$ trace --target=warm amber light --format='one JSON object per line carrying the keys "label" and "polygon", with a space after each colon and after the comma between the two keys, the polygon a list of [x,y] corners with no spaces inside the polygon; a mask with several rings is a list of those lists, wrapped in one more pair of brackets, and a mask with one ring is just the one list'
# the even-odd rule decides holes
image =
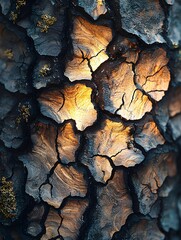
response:
{"label": "warm amber light", "polygon": [[159,48],[153,51],[143,51],[141,54],[139,62],[135,69],[136,75],[136,81],[151,97],[157,101],[161,100],[163,97],[165,93],[164,92],[169,89],[168,88],[170,81],[170,72],[167,66],[166,66],[168,62],[168,59],[166,55],[166,51],[161,48]]}
{"label": "warm amber light", "polygon": [[77,128],[82,131],[87,127],[93,124],[97,118],[97,113],[91,100],[92,89],[83,84],[77,84],[65,87],[64,89],[57,89],[46,91],[42,93],[39,99],[40,104],[42,113],[47,116],[52,118],[60,124],[66,120],[75,120]]}
{"label": "warm amber light", "polygon": [[91,74],[91,70],[95,71],[100,65],[102,63],[108,59],[106,52],[106,48],[112,38],[112,32],[110,28],[102,26],[95,25],[90,23],[81,17],[77,17],[74,21],[74,27],[72,35],[74,52],[74,56],[72,61],[68,62],[66,69],[65,74],[69,79],[71,81],[86,79],[90,80],[92,78]]}

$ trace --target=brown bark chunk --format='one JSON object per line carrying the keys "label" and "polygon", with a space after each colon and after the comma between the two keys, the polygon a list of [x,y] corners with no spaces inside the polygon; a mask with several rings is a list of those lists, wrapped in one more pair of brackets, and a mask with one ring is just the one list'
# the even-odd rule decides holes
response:
{"label": "brown bark chunk", "polygon": [[85,197],[85,196],[87,192],[87,183],[85,179],[84,178],[84,174],[79,167],[79,169],[78,169],[72,166],[65,166],[58,164],[54,171],[52,175],[49,179],[49,183],[42,185],[40,190],[41,198],[50,205],[56,207],[54,208],[59,208],[64,198],[68,197],[69,196],[74,196]]}
{"label": "brown bark chunk", "polygon": [[150,149],[155,148],[159,145],[161,145],[165,143],[165,140],[161,134],[155,122],[151,119],[146,118],[142,126],[141,127],[138,123],[137,128],[137,130],[135,136],[135,142],[141,146],[147,151],[152,150]]}
{"label": "brown bark chunk", "polygon": [[41,238],[41,240],[45,240],[54,238],[58,236],[58,228],[60,227],[62,220],[62,219],[59,213],[55,209],[51,208],[48,214],[47,218],[45,222],[45,226],[46,232]]}
{"label": "brown bark chunk", "polygon": [[161,100],[168,88],[170,80],[170,73],[168,67],[166,66],[168,62],[168,59],[166,55],[166,51],[161,48],[158,48],[154,50],[146,50],[144,51],[140,54],[140,58],[137,65],[136,66],[135,70],[136,76],[136,83],[154,99],[157,101]]}
{"label": "brown bark chunk", "polygon": [[88,166],[89,169],[91,173],[97,182],[100,182],[105,183],[111,178],[112,172],[112,167],[108,158],[103,156],[100,156],[96,155],[98,156],[94,156],[90,158],[89,157],[89,162],[83,160],[83,163]]}
{"label": "brown bark chunk", "polygon": [[168,176],[174,176],[176,173],[176,164],[175,160],[176,156],[174,152],[168,151],[161,148],[162,149],[157,149],[152,152],[150,152],[145,160],[142,165],[140,165],[134,173],[132,177],[132,179],[135,190],[139,204],[139,209],[140,213],[145,214],[145,215],[149,213],[151,209],[151,208],[156,201],[158,197],[158,191]]}
{"label": "brown bark chunk", "polygon": [[47,218],[45,222],[46,233],[42,236],[41,240],[45,240],[57,237],[60,239],[60,235],[65,240],[76,240],[79,235],[79,231],[81,227],[84,222],[83,219],[83,215],[88,205],[88,201],[85,199],[80,199],[78,200],[69,198],[62,209],[61,208],[60,212],[54,209],[50,209]]}
{"label": "brown bark chunk", "polygon": [[109,119],[105,119],[101,124],[101,128],[99,130],[88,132],[86,135],[86,145],[84,149],[83,155],[81,158],[82,163],[87,165],[94,177],[97,181],[106,182],[109,178],[112,172],[112,168],[107,159],[110,158],[116,166],[122,166],[129,167],[138,164],[144,160],[144,157],[139,149],[135,148],[134,145],[133,136],[131,132],[131,126],[127,126],[122,123],[124,122],[118,121],[113,121]]}
{"label": "brown bark chunk", "polygon": [[177,87],[176,89],[172,89],[171,94],[169,95],[171,95],[168,102],[169,113],[170,117],[173,117],[178,114],[181,113],[181,87]]}
{"label": "brown bark chunk", "polygon": [[63,238],[65,240],[74,240],[78,239],[79,233],[79,231],[81,227],[84,222],[83,219],[83,215],[88,205],[88,201],[86,199],[80,200],[73,199],[69,199],[66,204],[61,211],[62,222],[60,227],[59,229],[59,233]]}
{"label": "brown bark chunk", "polygon": [[27,154],[21,155],[19,158],[24,164],[27,169],[28,172],[26,186],[26,192],[30,195],[36,200],[40,200],[39,195],[39,189],[41,185],[45,182],[50,171],[58,160],[57,158],[57,154],[55,145],[56,133],[56,129],[54,126],[43,124],[45,123],[37,123],[32,131],[31,139],[32,139],[33,144],[33,148],[31,152]]}
{"label": "brown bark chunk", "polygon": [[102,26],[94,25],[79,17],[74,20],[74,27],[72,35],[71,35],[73,42],[74,53],[73,60],[68,62],[64,75],[68,77],[71,82],[84,79],[91,80],[92,76],[91,75],[91,70],[95,71],[101,64],[108,59],[106,52],[106,48],[112,38],[112,33],[110,28]]}
{"label": "brown bark chunk", "polygon": [[73,84],[75,85],[67,86],[63,89],[59,89],[47,90],[42,93],[39,98],[40,107],[42,114],[55,120],[56,122],[61,123],[67,120],[75,120],[77,129],[83,131],[86,127],[90,126],[94,123],[97,118],[97,113],[91,100],[92,89],[83,84]]}
{"label": "brown bark chunk", "polygon": [[141,119],[145,114],[147,112],[151,111],[152,107],[152,104],[146,95],[144,95],[141,91],[137,89],[134,83],[134,73],[132,69],[132,64],[124,62],[116,61],[111,62],[108,61],[104,64],[103,64],[95,74],[94,79],[99,91],[98,100],[100,102],[101,108],[115,114],[115,113],[119,115],[128,120],[134,120]]}
{"label": "brown bark chunk", "polygon": [[155,219],[148,219],[144,218],[146,219],[141,219],[133,224],[130,228],[128,232],[125,237],[121,238],[124,240],[142,240],[140,239],[149,240],[164,240],[165,238],[164,234],[162,233],[158,227],[157,222]]}
{"label": "brown bark chunk", "polygon": [[92,224],[88,233],[87,240],[97,239],[104,240],[111,239],[114,233],[118,231],[124,225],[127,218],[132,212],[132,202],[125,184],[124,178],[124,174],[123,170],[117,170],[114,175],[113,179],[109,181],[107,185],[103,187],[97,187],[97,203],[96,208],[93,215],[93,220]]}
{"label": "brown bark chunk", "polygon": [[71,122],[67,122],[69,123],[66,123],[58,129],[58,136],[57,140],[59,156],[62,162],[67,164],[67,163],[71,162],[75,162],[75,154],[79,146],[80,142],[80,134],[76,133],[75,133],[73,125]]}

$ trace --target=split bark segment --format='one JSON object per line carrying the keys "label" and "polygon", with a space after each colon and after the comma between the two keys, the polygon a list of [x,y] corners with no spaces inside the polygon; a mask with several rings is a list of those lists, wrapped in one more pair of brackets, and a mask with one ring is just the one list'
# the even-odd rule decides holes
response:
{"label": "split bark segment", "polygon": [[172,177],[176,175],[176,153],[174,153],[174,151],[163,148],[165,147],[160,147],[155,150],[151,151],[150,151],[142,165],[138,166],[137,170],[135,170],[132,179],[134,187],[134,190],[137,196],[137,199],[139,207],[139,212],[140,212],[145,215],[151,212],[151,209],[154,203],[155,203],[159,196],[159,190],[163,184],[167,177]]}
{"label": "split bark segment", "polygon": [[[118,47],[118,54],[126,58],[125,60],[115,60],[111,61],[109,60],[102,64],[98,70],[93,75],[93,79],[97,85],[99,94],[97,98],[101,108],[114,114],[117,114],[128,120],[135,120],[140,119],[144,116],[146,112],[150,112],[152,109],[152,101],[150,101],[150,97],[157,101],[161,100],[168,88],[170,81],[170,73],[167,66],[168,60],[165,50],[161,48],[146,50],[140,53],[138,60],[139,61],[132,59],[135,62],[129,62],[131,56],[135,56],[136,52],[129,49],[132,43],[125,39],[120,39],[118,38],[116,43],[112,42],[114,48]],[[113,57],[116,51],[112,53],[111,46],[109,50]]]}
{"label": "split bark segment", "polygon": [[31,152],[27,154],[20,156],[20,160],[23,162],[27,169],[28,173],[26,187],[26,192],[34,198],[35,200],[40,201],[42,198],[44,201],[57,208],[59,207],[64,199],[70,195],[75,196],[85,197],[87,190],[87,184],[84,171],[81,169],[74,166],[65,166],[58,162],[58,154],[56,148],[56,139],[57,131],[55,127],[50,125],[47,125],[43,123],[37,123],[34,128],[34,132],[32,134],[33,148]]}
{"label": "split bark segment", "polygon": [[134,166],[138,164],[144,160],[144,157],[141,151],[134,146],[134,140],[132,132],[132,126],[126,125],[120,120],[115,121],[107,118],[101,122],[100,129],[95,131],[88,131],[86,135],[86,144],[81,157],[81,162],[87,166],[96,180],[96,181],[105,183],[110,177],[112,171],[112,167],[109,161],[111,160],[115,166],[123,166],[127,167]]}
{"label": "split bark segment", "polygon": [[40,95],[39,99],[40,107],[42,114],[53,119],[58,123],[62,123],[66,120],[74,120],[76,124],[77,129],[81,131],[90,126],[96,121],[97,117],[97,112],[91,100],[92,91],[91,87],[88,87],[84,84],[77,83],[69,86],[66,86],[62,89],[58,89],[46,90]]}
{"label": "split bark segment", "polygon": [[73,46],[74,55],[72,60],[68,61],[64,75],[68,77],[71,82],[78,80],[91,80],[92,76],[91,77],[92,71],[96,70],[101,64],[108,59],[108,55],[106,53],[106,48],[109,43],[112,39],[112,32],[109,27],[99,26],[91,23],[80,17],[76,17],[74,21],[73,33],[71,34]]}
{"label": "split bark segment", "polygon": [[81,134],[75,132],[75,127],[72,122],[67,122],[62,126],[58,128],[57,147],[58,147],[59,157],[61,160],[61,162],[66,164],[71,162],[75,162],[75,156],[78,149],[80,145]]}
{"label": "split bark segment", "polygon": [[103,187],[97,187],[97,204],[94,211],[92,219],[92,223],[86,237],[87,240],[96,239],[103,240],[112,239],[114,233],[118,231],[124,225],[127,218],[132,212],[132,201],[125,183],[124,178],[124,170],[116,170],[113,178],[109,181],[107,185]]}
{"label": "split bark segment", "polygon": [[65,240],[76,240],[79,235],[79,232],[82,225],[84,221],[83,218],[84,213],[88,205],[88,203],[87,199],[77,200],[79,199],[68,199],[63,208],[59,211],[55,210],[56,209],[51,208],[46,219],[45,224],[45,228],[46,232],[41,238],[41,240],[46,240],[51,238],[58,237],[59,239],[63,238]]}

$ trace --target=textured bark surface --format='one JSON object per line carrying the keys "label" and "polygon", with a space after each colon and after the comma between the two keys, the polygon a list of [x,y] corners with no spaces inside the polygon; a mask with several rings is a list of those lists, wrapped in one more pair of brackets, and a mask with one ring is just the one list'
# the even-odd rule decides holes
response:
{"label": "textured bark surface", "polygon": [[0,0],[0,240],[171,240],[181,240],[181,235],[181,118],[181,4],[180,0],[63,0]]}

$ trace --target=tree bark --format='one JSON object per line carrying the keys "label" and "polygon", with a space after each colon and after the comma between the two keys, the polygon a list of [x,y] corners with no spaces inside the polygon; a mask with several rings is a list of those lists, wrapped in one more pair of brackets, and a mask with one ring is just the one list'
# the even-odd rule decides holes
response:
{"label": "tree bark", "polygon": [[181,2],[177,0],[136,0],[32,0],[0,0],[0,177],[0,240],[47,240],[51,239],[72,240],[153,240],[181,240],[181,172],[180,168],[181,144]]}

